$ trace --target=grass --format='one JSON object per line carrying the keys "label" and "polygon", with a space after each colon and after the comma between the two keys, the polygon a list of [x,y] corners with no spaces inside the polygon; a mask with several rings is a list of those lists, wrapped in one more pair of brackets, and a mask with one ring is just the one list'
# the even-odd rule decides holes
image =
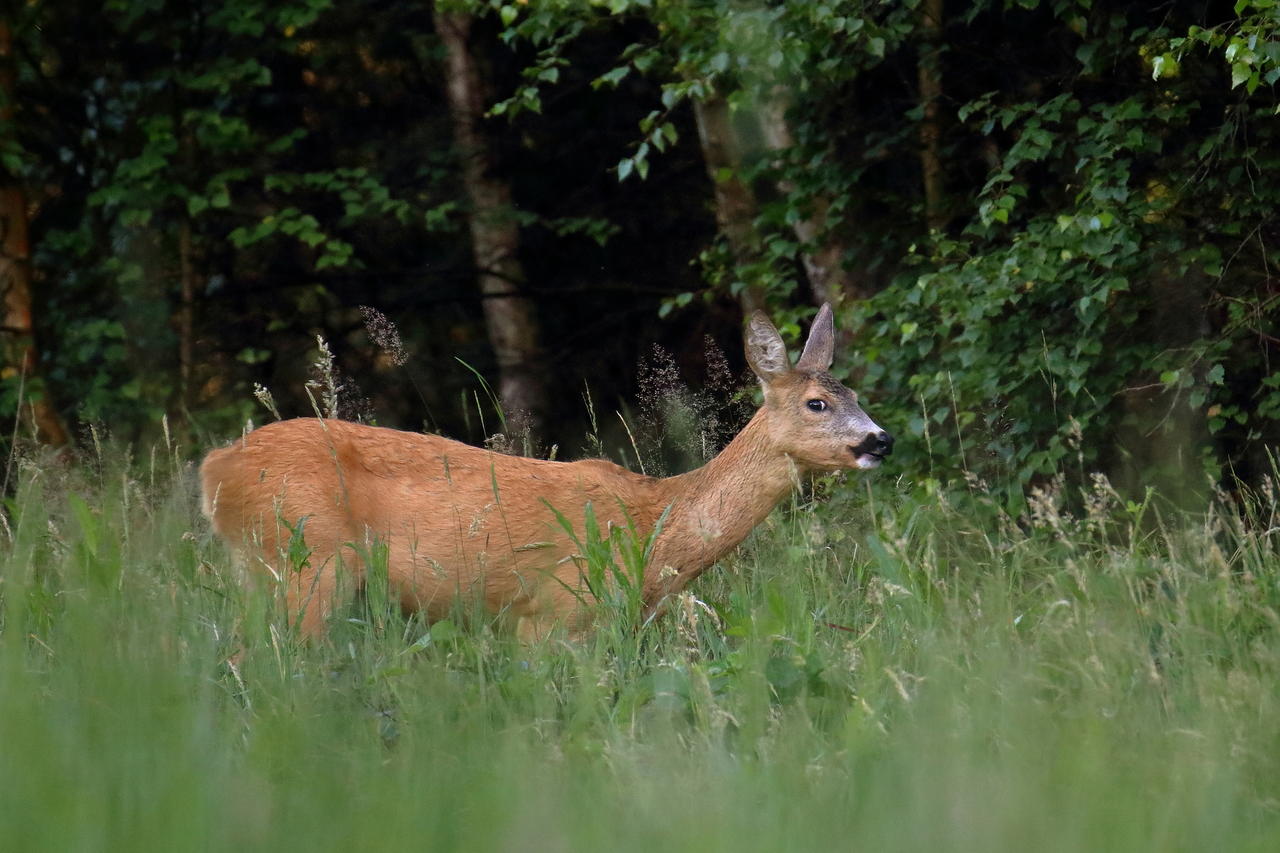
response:
{"label": "grass", "polygon": [[[1042,494],[1027,519],[1008,519],[972,495],[906,497],[887,481],[849,480],[818,504],[783,507],[732,558],[703,578],[666,618],[638,631],[614,622],[583,645],[552,640],[528,649],[465,614],[430,628],[381,606],[376,592],[345,612],[329,643],[308,649],[290,640],[262,595],[244,591],[226,553],[198,516],[192,467],[165,453],[142,464],[108,456],[67,471],[29,461],[19,468],[0,553],[0,833],[5,850],[727,850],[1274,850],[1280,842],[1280,605],[1277,504],[1266,495],[1161,518],[1158,500],[1125,505],[1100,482],[1071,514]],[[246,650],[238,676],[224,661],[243,641]]]}

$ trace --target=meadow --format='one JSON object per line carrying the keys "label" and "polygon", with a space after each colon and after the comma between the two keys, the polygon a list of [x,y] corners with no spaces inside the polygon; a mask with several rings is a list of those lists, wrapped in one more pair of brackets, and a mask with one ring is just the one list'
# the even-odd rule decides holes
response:
{"label": "meadow", "polygon": [[246,590],[230,557],[199,515],[192,452],[166,445],[136,456],[103,446],[66,468],[38,455],[12,459],[0,549],[0,841],[5,851],[360,850],[1273,850],[1280,847],[1280,512],[1271,486],[1213,499],[1191,512],[1119,496],[1104,481],[1037,492],[1025,517],[1011,518],[985,499],[983,489],[931,492],[894,480],[891,463],[877,476],[821,481],[775,512],[735,554],[697,582],[663,619],[637,626],[621,601],[603,607],[598,634],[578,645],[556,637],[528,647],[472,612],[429,626],[386,605],[374,579],[367,594],[339,615],[328,642],[307,647],[289,634],[266,593]]}

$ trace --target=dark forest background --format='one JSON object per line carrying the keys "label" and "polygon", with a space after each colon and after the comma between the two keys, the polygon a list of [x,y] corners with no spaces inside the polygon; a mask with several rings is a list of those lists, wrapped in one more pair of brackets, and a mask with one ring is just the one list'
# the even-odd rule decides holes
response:
{"label": "dark forest background", "polygon": [[739,336],[744,311],[765,308],[794,344],[820,302],[835,304],[844,346],[834,370],[861,391],[870,412],[899,438],[895,469],[925,486],[966,479],[1018,503],[1028,485],[1105,470],[1122,489],[1260,479],[1269,469],[1280,416],[1280,207],[1277,131],[1280,13],[1275,0],[1235,2],[851,2],[844,0],[769,2],[517,2],[34,0],[0,12],[0,206],[4,360],[0,391],[6,441],[86,446],[94,432],[145,443],[166,429],[194,451],[273,416],[254,398],[260,383],[285,417],[335,405],[335,390],[314,382],[320,335],[333,355],[339,415],[481,442],[504,430],[519,447],[570,457],[631,447],[614,412],[655,426],[675,398],[716,443],[742,408],[729,389],[745,386]]}

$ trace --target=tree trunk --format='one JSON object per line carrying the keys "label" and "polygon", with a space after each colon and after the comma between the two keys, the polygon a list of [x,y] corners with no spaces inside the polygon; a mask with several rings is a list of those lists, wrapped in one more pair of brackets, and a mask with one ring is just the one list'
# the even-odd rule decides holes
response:
{"label": "tree trunk", "polygon": [[945,209],[945,193],[941,151],[941,114],[942,82],[940,64],[942,45],[943,0],[924,0],[921,7],[920,42],[920,54],[918,62],[918,84],[922,113],[919,129],[921,169],[925,204],[925,221],[930,230],[943,230],[949,218]]}
{"label": "tree trunk", "polygon": [[184,418],[192,402],[192,371],[194,356],[194,336],[196,272],[193,256],[193,230],[190,216],[185,214],[179,230],[180,300],[177,316],[179,371],[180,378],[179,401]]}
{"label": "tree trunk", "polygon": [[[755,246],[753,221],[758,211],[757,202],[751,190],[741,178],[741,159],[732,125],[727,101],[718,94],[711,94],[704,100],[694,100],[695,116],[706,169],[714,188],[715,213],[719,229],[727,240],[736,267],[740,270],[759,262],[760,258]],[[761,286],[749,277],[739,297],[745,315],[763,307],[764,295]]]}
{"label": "tree trunk", "polygon": [[[61,418],[42,385],[39,374],[40,359],[34,336],[32,309],[31,257],[26,196],[15,177],[0,170],[0,288],[3,292],[4,369],[18,377],[28,391],[25,403],[29,403],[38,440],[53,447],[69,445],[69,436]],[[11,129],[14,116],[14,79],[11,34],[7,21],[0,21],[0,126]]]}
{"label": "tree trunk", "polygon": [[[182,418],[188,417],[194,398],[194,376],[196,297],[201,278],[197,264],[195,231],[191,214],[183,209],[178,233],[179,301],[174,319],[178,340],[179,383],[177,401]],[[188,127],[182,130],[180,145],[182,167],[188,176],[196,175],[198,153],[194,134]],[[175,126],[182,127],[181,115],[176,115]]]}
{"label": "tree trunk", "polygon": [[435,9],[434,22],[446,53],[446,88],[465,189],[470,201],[470,230],[487,328],[499,369],[499,396],[509,419],[537,434],[543,428],[547,410],[545,366],[534,302],[521,291],[526,280],[518,257],[519,229],[513,214],[512,195],[508,183],[496,176],[495,157],[482,127],[485,111],[485,92],[480,70],[468,43],[473,18],[468,14]]}
{"label": "tree trunk", "polygon": [[[796,221],[792,229],[802,246],[801,259],[807,275],[815,304],[829,303],[837,309],[846,297],[861,301],[872,295],[870,285],[845,267],[845,262],[850,250],[829,227],[828,214],[831,200],[821,195],[809,198],[810,214]],[[773,154],[782,154],[795,144],[786,116],[788,103],[784,93],[775,90],[771,97],[762,102],[758,111],[759,124],[766,145]],[[794,182],[784,178],[778,181],[778,189],[791,199],[796,199],[797,191]]]}

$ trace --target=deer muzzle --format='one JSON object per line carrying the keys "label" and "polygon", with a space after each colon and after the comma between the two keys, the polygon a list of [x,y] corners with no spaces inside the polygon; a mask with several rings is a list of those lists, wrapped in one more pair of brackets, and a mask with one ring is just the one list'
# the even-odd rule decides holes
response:
{"label": "deer muzzle", "polygon": [[894,442],[893,436],[884,431],[878,429],[868,434],[858,445],[850,446],[850,450],[854,457],[856,467],[862,469],[869,469],[877,467],[885,457],[892,453]]}

